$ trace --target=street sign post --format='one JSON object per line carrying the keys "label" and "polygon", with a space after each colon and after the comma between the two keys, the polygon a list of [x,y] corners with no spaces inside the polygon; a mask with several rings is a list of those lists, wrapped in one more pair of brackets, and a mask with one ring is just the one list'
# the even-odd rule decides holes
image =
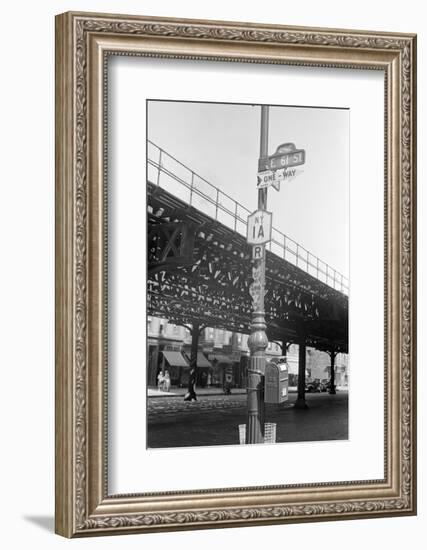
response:
{"label": "street sign post", "polygon": [[[247,405],[246,444],[264,443],[264,420],[265,412],[263,379],[265,368],[265,351],[268,345],[266,329],[264,306],[265,280],[265,244],[271,240],[272,220],[272,214],[267,211],[267,188],[258,188],[258,210],[248,217],[247,234],[247,242],[253,245],[252,256],[252,277],[253,281],[249,289],[252,300],[252,315],[248,345],[250,352],[250,356],[247,373]],[[261,105],[260,159],[267,157],[268,153],[269,106]]]}
{"label": "street sign post", "polygon": [[[262,105],[261,112],[260,156],[258,163],[257,187],[258,191],[258,210],[248,216],[247,231],[247,242],[252,245],[252,282],[249,287],[253,310],[248,343],[250,354],[247,374],[248,384],[247,398],[248,408],[248,420],[246,426],[246,442],[251,444],[264,442],[264,422],[265,408],[264,381],[266,370],[266,362],[265,351],[268,345],[268,340],[266,332],[265,307],[265,277],[266,263],[265,244],[271,240],[272,224],[272,214],[266,211],[268,187],[273,186],[276,190],[280,190],[280,182],[295,177],[297,171],[292,167],[301,165],[305,163],[305,150],[296,148],[293,143],[284,143],[278,146],[274,155],[268,157],[268,139],[269,109],[268,105]],[[275,402],[281,402],[285,396],[283,392],[279,397],[274,395]],[[287,388],[278,386],[279,390],[287,392]]]}
{"label": "street sign post", "polygon": [[259,245],[267,243],[271,240],[272,226],[272,213],[264,210],[257,210],[248,216],[247,223],[247,240],[248,244]]}

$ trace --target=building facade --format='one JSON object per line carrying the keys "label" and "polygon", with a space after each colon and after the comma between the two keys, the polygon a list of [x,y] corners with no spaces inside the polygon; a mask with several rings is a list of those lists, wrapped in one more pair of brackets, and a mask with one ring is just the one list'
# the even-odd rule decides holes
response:
{"label": "building facade", "polygon": [[[227,382],[232,387],[246,388],[246,372],[249,355],[248,341],[249,335],[231,332],[222,329],[206,327],[199,336],[197,359],[197,384],[203,387],[223,387]],[[158,373],[168,369],[173,386],[185,386],[188,382],[189,363],[192,337],[189,328],[171,323],[165,319],[147,316],[147,386],[156,386]],[[307,380],[322,380],[330,378],[330,366],[331,362],[329,354],[307,347],[306,370]],[[282,351],[283,344],[269,342],[266,352],[267,358],[286,355],[289,368],[289,383],[291,387],[297,385],[298,363],[298,344],[290,344]],[[335,383],[339,386],[348,386],[348,355],[338,354],[335,360]]]}
{"label": "building facade", "polygon": [[[222,329],[207,327],[202,332],[199,339],[197,361],[198,369],[198,384],[202,386],[224,386],[227,381],[233,387],[246,387],[246,370],[249,353],[247,342],[249,336],[244,334],[230,332]],[[191,348],[191,334],[187,327],[176,325],[158,317],[147,316],[147,386],[156,386],[158,373],[167,369],[171,377],[172,385],[185,386],[188,380],[189,361]],[[281,347],[276,343],[270,342],[266,351],[267,356],[278,356],[282,355]],[[180,358],[177,353],[182,355],[186,364],[170,364],[174,362],[180,363]]]}

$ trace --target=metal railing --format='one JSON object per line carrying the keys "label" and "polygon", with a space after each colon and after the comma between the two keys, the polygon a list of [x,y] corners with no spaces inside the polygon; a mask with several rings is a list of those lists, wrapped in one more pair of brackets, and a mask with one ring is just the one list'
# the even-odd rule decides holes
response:
{"label": "metal railing", "polygon": [[[168,191],[185,202],[246,237],[247,218],[251,211],[218,188],[148,139],[147,152],[147,179]],[[292,239],[273,227],[271,240],[267,246],[268,250],[333,288],[347,295],[349,288],[349,282],[347,278]]]}

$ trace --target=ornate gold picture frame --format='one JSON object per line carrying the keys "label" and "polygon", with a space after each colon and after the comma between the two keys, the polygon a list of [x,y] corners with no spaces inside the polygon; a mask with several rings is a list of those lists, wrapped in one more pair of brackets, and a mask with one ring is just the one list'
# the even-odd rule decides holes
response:
{"label": "ornate gold picture frame", "polygon": [[[185,20],[103,14],[65,13],[56,17],[56,517],[56,533],[67,537],[243,526],[295,522],[410,515],[416,514],[416,270],[416,36],[408,34],[290,27],[230,22]],[[259,64],[294,65],[302,67],[360,69],[384,72],[384,197],[384,229],[385,237],[384,288],[385,359],[384,372],[384,478],[266,486],[257,483],[255,471],[252,487],[208,489],[121,494],[110,494],[108,487],[108,395],[107,356],[107,222],[106,218],[108,58],[112,56],[138,56],[142,58],[198,60],[207,64],[219,61],[250,64],[255,72]]]}

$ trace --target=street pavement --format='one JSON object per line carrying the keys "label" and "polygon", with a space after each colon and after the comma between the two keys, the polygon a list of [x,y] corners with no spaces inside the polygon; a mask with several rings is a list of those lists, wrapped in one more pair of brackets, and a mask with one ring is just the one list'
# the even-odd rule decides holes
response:
{"label": "street pavement", "polygon": [[[232,394],[230,395],[198,395],[198,402],[184,402],[182,396],[164,396],[148,399],[148,447],[155,448],[193,446],[228,445],[239,444],[239,424],[245,424],[247,419],[246,393]],[[348,439],[348,392],[340,389],[335,396],[324,393],[306,394],[307,410],[296,409],[293,405],[296,399],[296,393],[290,393],[289,401],[280,405],[266,405],[265,422],[276,423],[276,442],[343,440]]]}

